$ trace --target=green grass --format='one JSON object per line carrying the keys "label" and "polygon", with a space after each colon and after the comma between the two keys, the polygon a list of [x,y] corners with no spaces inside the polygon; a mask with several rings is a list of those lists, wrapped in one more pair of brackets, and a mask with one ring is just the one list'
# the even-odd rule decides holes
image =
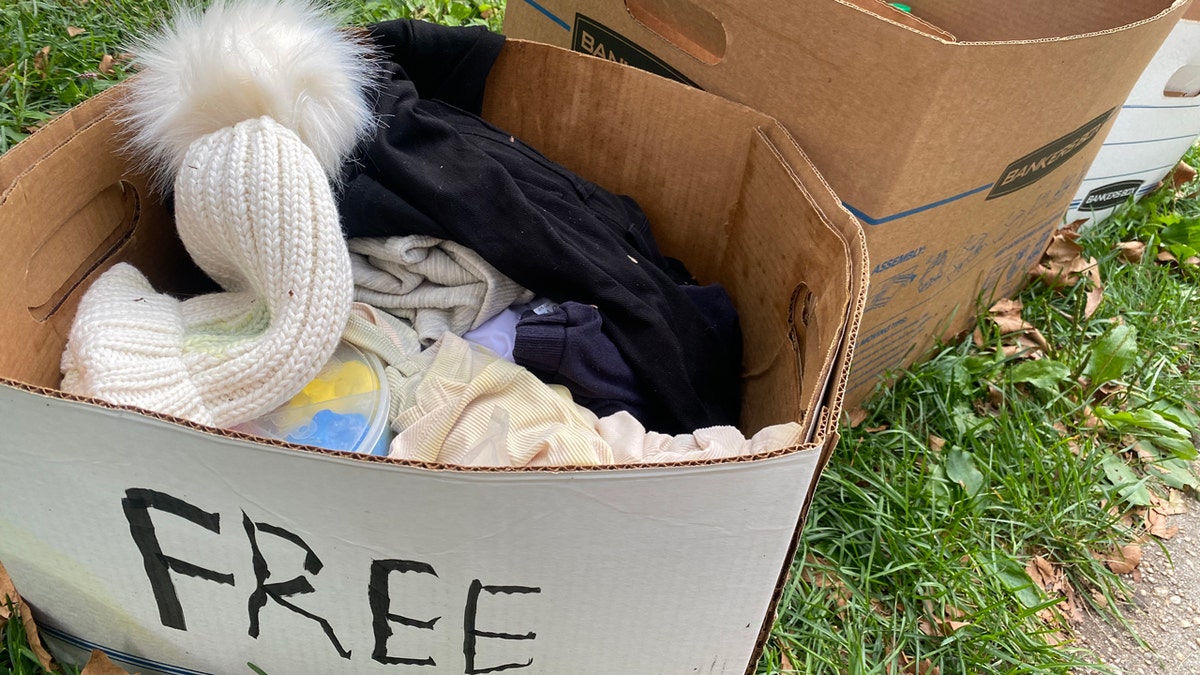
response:
{"label": "green grass", "polygon": [[[1190,404],[1200,398],[1200,349],[1195,308],[1200,297],[1200,276],[1195,267],[1155,264],[1153,255],[1163,243],[1183,260],[1200,248],[1200,203],[1163,190],[1085,233],[1079,243],[1100,263],[1105,299],[1093,316],[1086,316],[1088,280],[1059,291],[1037,281],[1022,292],[1023,316],[1046,336],[1051,350],[1038,362],[1004,355],[1005,338],[984,318],[977,343],[969,337],[940,347],[932,359],[905,372],[871,404],[866,422],[843,430],[843,441],[822,479],[759,673],[901,673],[927,662],[942,673],[1065,673],[1089,660],[1058,642],[1070,634],[1065,591],[1045,593],[1025,573],[1035,555],[1048,562],[1077,609],[1088,603],[1115,610],[1128,588],[1096,558],[1141,534],[1128,515],[1169,489],[1196,485],[1187,463],[1195,454],[1195,411]],[[105,54],[117,57],[131,34],[157,21],[170,3],[160,0],[8,0],[0,12],[0,153],[19,140],[34,126],[124,77],[119,57],[108,74],[97,71]],[[358,23],[408,15],[453,24],[501,25],[503,2],[343,2],[348,22]],[[19,622],[10,622],[0,642],[0,673],[42,673],[30,657]],[[1119,258],[1114,244],[1133,238],[1148,243],[1149,260],[1135,265]],[[71,25],[87,32],[68,35]]]}
{"label": "green grass", "polygon": [[[15,144],[54,115],[119,82],[126,76],[125,50],[132,37],[159,23],[173,3],[169,0],[1,0],[0,5],[0,154]],[[484,25],[498,31],[503,22],[503,0],[497,3],[486,0],[420,2],[413,0],[369,0],[362,2],[335,0],[346,22],[358,24],[402,17],[419,18],[449,25]]]}
{"label": "green grass", "polygon": [[1200,340],[1195,309],[1200,293],[1196,268],[1120,260],[1114,244],[1134,238],[1150,243],[1151,252],[1164,238],[1183,259],[1199,248],[1200,201],[1177,198],[1163,190],[1084,233],[1080,243],[1100,264],[1105,299],[1093,316],[1085,319],[1087,280],[1061,292],[1036,281],[1021,294],[1025,319],[1043,331],[1052,351],[1035,363],[1002,355],[998,330],[984,328],[980,347],[970,337],[942,348],[933,359],[901,374],[893,387],[871,404],[869,417],[858,427],[848,430],[819,487],[769,651],[758,667],[761,673],[786,672],[784,659],[800,673],[900,673],[907,663],[927,660],[943,673],[1065,673],[1087,661],[1068,647],[1052,646],[1070,631],[1063,603],[1040,619],[1037,611],[1063,601],[1060,593],[1043,593],[1024,571],[1035,554],[1055,565],[1073,589],[1073,603],[1113,608],[1129,589],[1092,554],[1105,554],[1142,533],[1119,518],[1172,488],[1196,487],[1189,460],[1195,458],[1196,401],[1200,392]]}

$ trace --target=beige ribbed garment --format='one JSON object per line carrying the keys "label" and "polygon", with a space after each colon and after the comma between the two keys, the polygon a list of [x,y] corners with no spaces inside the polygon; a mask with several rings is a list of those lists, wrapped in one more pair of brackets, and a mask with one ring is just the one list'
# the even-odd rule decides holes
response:
{"label": "beige ribbed garment", "polygon": [[411,321],[423,344],[430,344],[447,331],[460,335],[479,326],[511,305],[532,301],[534,295],[498,271],[474,251],[455,242],[424,235],[409,235],[384,238],[356,238],[348,241],[355,285],[355,299]]}
{"label": "beige ribbed garment", "polygon": [[524,368],[503,360],[447,332],[430,348],[421,353],[415,335],[406,323],[356,302],[344,338],[364,349],[371,350],[388,363],[388,379],[393,398],[390,418],[398,434],[391,444],[389,457],[468,466],[583,466],[662,463],[730,458],[795,447],[801,441],[801,426],[793,422],[765,427],[748,440],[735,426],[721,426],[698,430],[691,434],[670,435],[647,431],[631,414],[621,412],[601,418],[573,402],[565,388],[545,384]]}

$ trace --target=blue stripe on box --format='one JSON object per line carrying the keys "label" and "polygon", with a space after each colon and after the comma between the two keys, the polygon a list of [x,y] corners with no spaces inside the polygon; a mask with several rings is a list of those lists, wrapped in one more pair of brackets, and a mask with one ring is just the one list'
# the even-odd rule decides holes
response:
{"label": "blue stripe on box", "polygon": [[861,220],[871,225],[879,225],[910,216],[954,202],[991,188],[995,184],[989,184],[940,200],[918,207],[880,218],[873,218],[850,204],[843,201],[843,205]]}
{"label": "blue stripe on box", "polygon": [[1197,136],[1195,134],[1186,135],[1173,137],[1132,141],[1107,143],[1103,144],[1103,147],[1145,144],[1187,139],[1193,139]]}
{"label": "blue stripe on box", "polygon": [[525,2],[549,18],[568,32],[572,29],[569,24],[543,6],[533,0],[525,0]]}
{"label": "blue stripe on box", "polygon": [[39,627],[39,631],[86,651],[100,650],[114,660],[136,666],[151,668],[172,675],[213,675],[209,673],[179,667],[126,653],[86,640],[45,625]]}

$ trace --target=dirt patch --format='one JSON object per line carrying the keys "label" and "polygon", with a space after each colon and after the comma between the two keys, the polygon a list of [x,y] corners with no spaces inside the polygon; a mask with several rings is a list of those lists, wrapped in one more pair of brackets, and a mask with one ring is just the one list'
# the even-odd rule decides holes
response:
{"label": "dirt patch", "polygon": [[[1186,502],[1189,512],[1169,517],[1169,525],[1179,527],[1179,532],[1160,547],[1148,542],[1142,549],[1143,559],[1138,569],[1140,580],[1129,574],[1122,575],[1134,591],[1133,601],[1123,609],[1135,632],[1145,643],[1141,644],[1114,619],[1086,610],[1084,619],[1076,628],[1078,646],[1095,654],[1098,659],[1118,673],[1133,675],[1195,675],[1200,672],[1200,502],[1189,498]],[[1092,675],[1099,671],[1082,669],[1080,675]]]}

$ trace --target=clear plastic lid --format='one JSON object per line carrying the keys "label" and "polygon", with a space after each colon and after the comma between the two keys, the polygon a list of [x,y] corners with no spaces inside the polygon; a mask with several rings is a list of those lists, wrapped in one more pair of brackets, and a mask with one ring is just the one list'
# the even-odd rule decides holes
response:
{"label": "clear plastic lid", "polygon": [[343,341],[330,359],[314,379],[298,394],[279,408],[255,420],[233,427],[237,431],[326,449],[386,456],[391,438],[387,417],[389,393],[382,363],[377,357]]}

